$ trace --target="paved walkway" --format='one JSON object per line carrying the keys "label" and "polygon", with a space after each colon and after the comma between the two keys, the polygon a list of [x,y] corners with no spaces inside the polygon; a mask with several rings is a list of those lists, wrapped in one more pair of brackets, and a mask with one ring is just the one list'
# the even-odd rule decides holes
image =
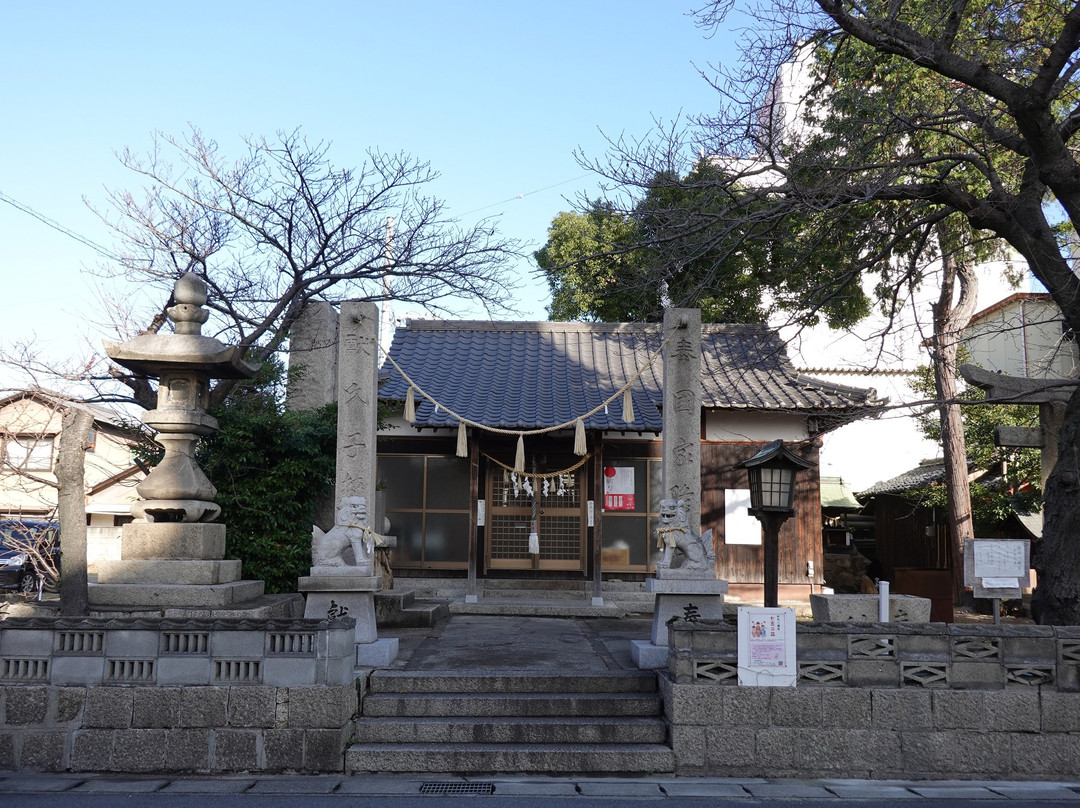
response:
{"label": "paved walkway", "polygon": [[595,671],[636,669],[630,654],[630,641],[636,639],[650,639],[651,617],[605,618],[564,618],[469,615],[452,615],[431,628],[379,628],[379,636],[399,638],[399,657],[391,667],[397,669],[432,671],[449,670],[510,670]]}

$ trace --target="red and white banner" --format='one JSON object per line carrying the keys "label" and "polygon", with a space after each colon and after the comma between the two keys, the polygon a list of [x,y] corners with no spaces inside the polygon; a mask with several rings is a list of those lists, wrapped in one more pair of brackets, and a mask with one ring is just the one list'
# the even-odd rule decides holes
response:
{"label": "red and white banner", "polygon": [[604,509],[609,510],[635,510],[635,480],[633,467],[615,467],[609,466],[604,468]]}

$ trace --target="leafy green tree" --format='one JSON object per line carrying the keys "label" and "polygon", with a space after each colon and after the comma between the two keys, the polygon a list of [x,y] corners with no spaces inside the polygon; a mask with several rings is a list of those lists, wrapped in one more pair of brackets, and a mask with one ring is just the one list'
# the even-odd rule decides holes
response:
{"label": "leafy green tree", "polygon": [[649,180],[640,200],[625,209],[610,201],[594,202],[584,213],[562,212],[552,221],[546,245],[534,254],[538,265],[546,275],[553,298],[548,314],[555,320],[654,321],[661,319],[665,305],[699,307],[704,322],[764,322],[771,311],[783,311],[807,324],[823,318],[836,328],[851,325],[867,314],[870,305],[854,274],[828,285],[822,279],[836,268],[836,262],[812,259],[789,263],[789,239],[796,239],[791,222],[764,221],[760,226],[730,216],[732,196],[750,193],[717,185],[724,171],[711,161],[699,161],[684,177],[670,171],[657,171]]}
{"label": "leafy green tree", "polygon": [[221,521],[228,525],[226,554],[242,560],[244,578],[265,580],[268,592],[296,592],[297,578],[306,574],[311,562],[311,532],[316,510],[332,489],[334,480],[337,424],[335,404],[309,411],[285,410],[278,384],[281,369],[278,363],[268,362],[255,380],[239,383],[213,412],[220,425],[220,431],[200,443],[197,460],[218,490],[217,501],[221,508]]}
{"label": "leafy green tree", "polygon": [[621,321],[628,318],[626,312],[633,312],[631,319],[651,319],[654,312],[654,296],[637,293],[648,277],[639,251],[635,250],[638,240],[638,226],[632,218],[619,214],[611,206],[598,203],[584,213],[562,212],[555,217],[549,229],[547,244],[533,255],[537,264],[545,274],[553,297],[548,312],[552,320]]}

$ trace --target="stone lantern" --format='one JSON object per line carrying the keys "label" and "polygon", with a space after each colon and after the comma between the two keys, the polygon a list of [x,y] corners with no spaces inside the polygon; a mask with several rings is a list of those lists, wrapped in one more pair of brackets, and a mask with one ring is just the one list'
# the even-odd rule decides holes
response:
{"label": "stone lantern", "polygon": [[263,581],[241,579],[241,561],[224,559],[226,526],[215,521],[221,509],[214,501],[217,491],[193,458],[196,442],[218,430],[217,420],[206,412],[210,379],[250,378],[258,368],[242,360],[240,349],[200,334],[209,314],[203,307],[207,299],[207,284],[190,272],[178,279],[174,289],[175,304],[166,310],[174,326],[174,333],[144,334],[122,343],[105,341],[105,351],[114,362],[138,374],[159,379],[157,407],[144,414],[143,421],[157,432],[157,440],[166,448],[162,460],[136,488],[143,499],[132,505],[133,522],[122,527],[121,560],[98,562],[98,582],[89,586],[88,594],[92,610],[170,616],[221,614],[254,617],[296,617],[303,606],[300,596],[264,596]]}
{"label": "stone lantern", "polygon": [[762,525],[764,540],[763,572],[764,582],[764,606],[769,607],[778,607],[779,559],[779,532],[783,523],[794,514],[795,479],[798,472],[816,466],[787,448],[780,439],[763,447],[756,455],[734,466],[747,470],[751,502],[749,513],[757,518]]}
{"label": "stone lantern", "polygon": [[217,491],[193,458],[197,440],[217,432],[218,422],[206,412],[210,379],[251,378],[258,368],[242,360],[239,349],[200,334],[209,314],[202,306],[207,301],[206,284],[191,272],[178,279],[174,289],[175,305],[166,310],[175,327],[175,333],[141,335],[125,343],[105,342],[106,353],[116,363],[141,375],[159,378],[157,408],[144,414],[143,421],[157,432],[157,439],[165,448],[164,457],[136,490],[144,499],[131,507],[133,515],[148,522],[213,522],[220,513],[220,507],[213,501]]}

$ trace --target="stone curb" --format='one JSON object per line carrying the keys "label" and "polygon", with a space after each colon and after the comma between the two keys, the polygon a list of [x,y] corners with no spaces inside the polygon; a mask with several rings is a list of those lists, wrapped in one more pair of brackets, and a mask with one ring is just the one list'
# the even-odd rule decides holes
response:
{"label": "stone curb", "polygon": [[0,792],[12,794],[64,793],[122,793],[307,795],[346,794],[395,797],[420,795],[421,787],[469,788],[491,783],[495,796],[583,796],[595,798],[675,798],[694,797],[719,798],[802,798],[848,800],[906,799],[937,802],[952,799],[991,799],[1001,801],[1080,801],[1080,784],[1046,781],[949,781],[797,780],[750,778],[640,778],[462,777],[453,775],[352,777],[312,775],[189,777],[60,775],[0,771]]}

